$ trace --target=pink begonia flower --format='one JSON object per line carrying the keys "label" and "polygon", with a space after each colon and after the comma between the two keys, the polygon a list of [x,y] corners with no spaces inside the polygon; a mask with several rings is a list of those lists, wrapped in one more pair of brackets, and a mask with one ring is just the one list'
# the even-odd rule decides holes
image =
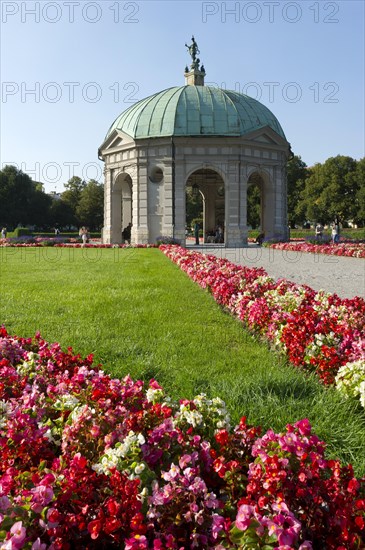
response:
{"label": "pink begonia flower", "polygon": [[158,383],[155,379],[151,379],[149,382],[149,386],[153,389],[161,390],[163,389]]}
{"label": "pink begonia flower", "polygon": [[44,485],[41,485],[32,489],[31,490],[32,496],[31,507],[32,511],[37,513],[41,513],[44,507],[48,505],[52,501],[54,494],[52,488]]}
{"label": "pink begonia flower", "polygon": [[274,502],[271,506],[274,511],[278,512],[282,512],[289,513],[289,511],[288,507],[284,501],[276,501],[278,502]]}
{"label": "pink begonia flower", "polygon": [[12,526],[10,530],[11,538],[4,543],[0,548],[0,550],[20,550],[23,546],[24,542],[26,538],[26,529],[22,526],[22,521],[18,521]]}
{"label": "pink begonia flower", "polygon": [[38,537],[35,542],[33,544],[31,548],[31,550],[45,550],[47,549],[47,545],[45,543],[41,543],[40,539]]}
{"label": "pink begonia flower", "polygon": [[219,515],[220,514],[213,513],[212,516],[213,521],[212,522],[212,535],[214,539],[217,539],[220,532],[223,530],[224,526],[225,518]]}
{"label": "pink begonia flower", "polygon": [[148,548],[148,545],[146,537],[144,535],[140,535],[136,534],[135,536],[126,540],[125,541],[125,550],[143,550]]}
{"label": "pink begonia flower", "polygon": [[192,458],[191,455],[185,454],[179,459],[179,465],[181,469],[184,469],[186,465],[190,462],[191,462]]}
{"label": "pink begonia flower", "polygon": [[309,420],[306,418],[303,419],[295,423],[295,427],[297,427],[301,435],[307,435],[307,436],[311,434],[311,426]]}
{"label": "pink begonia flower", "polygon": [[313,550],[313,547],[311,542],[309,541],[303,541],[305,542],[301,544],[298,550]]}
{"label": "pink begonia flower", "polygon": [[251,520],[254,515],[254,507],[249,505],[244,504],[239,507],[235,523],[236,526],[239,530],[244,531],[248,528],[251,522]]}
{"label": "pink begonia flower", "polygon": [[169,472],[163,472],[161,475],[162,478],[166,481],[171,481],[175,479],[179,476],[180,472],[180,468],[173,463],[172,462]]}
{"label": "pink begonia flower", "polygon": [[5,511],[9,508],[11,504],[9,498],[6,496],[0,496],[0,511]]}
{"label": "pink begonia flower", "polygon": [[296,542],[299,534],[301,530],[301,523],[295,518],[293,514],[285,514],[285,515],[281,513],[273,517],[273,522],[271,522],[269,530],[269,535],[275,534],[277,537],[280,545],[284,545],[292,546],[294,542]]}

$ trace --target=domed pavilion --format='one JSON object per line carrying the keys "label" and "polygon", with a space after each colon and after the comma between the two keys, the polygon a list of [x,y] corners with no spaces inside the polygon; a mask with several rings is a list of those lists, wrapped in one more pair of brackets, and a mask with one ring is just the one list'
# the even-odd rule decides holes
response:
{"label": "domed pavilion", "polygon": [[99,158],[105,162],[105,186],[103,243],[122,243],[122,230],[131,223],[131,242],[135,244],[155,243],[158,236],[170,236],[185,244],[186,232],[186,190],[189,186],[203,197],[203,235],[211,235],[219,225],[223,229],[225,247],[239,247],[247,244],[247,191],[250,186],[258,186],[261,198],[261,228],[267,238],[287,238],[286,163],[290,154],[290,146],[279,122],[272,112],[257,100],[237,92],[204,85],[205,70],[196,56],[199,51],[193,37],[189,50],[192,60],[190,70],[186,67],[185,74],[186,84],[158,92],[136,103],[121,114],[111,125],[99,150]]}

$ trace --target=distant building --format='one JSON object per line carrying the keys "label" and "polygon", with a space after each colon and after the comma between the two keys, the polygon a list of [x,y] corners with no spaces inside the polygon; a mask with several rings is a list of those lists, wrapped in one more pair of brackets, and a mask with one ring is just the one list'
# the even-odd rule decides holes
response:
{"label": "distant building", "polygon": [[61,193],[58,193],[54,191],[52,191],[49,193],[48,194],[52,199],[56,200],[60,200],[61,198]]}
{"label": "distant building", "polygon": [[288,229],[287,210],[286,163],[290,155],[290,146],[278,121],[269,109],[256,100],[240,93],[204,85],[205,70],[197,56],[197,46],[194,40],[188,51],[192,57],[191,67],[185,71],[186,84],[164,90],[138,102],[126,110],[114,121],[99,149],[99,158],[105,162],[105,191],[103,240],[107,243],[121,243],[123,229],[132,223],[131,243],[153,243],[159,235],[171,236],[185,243],[186,235],[186,186],[203,195],[204,209],[204,235],[212,232],[220,225],[223,229],[225,246],[241,246],[247,243],[247,189],[252,185],[257,185],[261,192],[261,227],[266,237],[286,238]]}

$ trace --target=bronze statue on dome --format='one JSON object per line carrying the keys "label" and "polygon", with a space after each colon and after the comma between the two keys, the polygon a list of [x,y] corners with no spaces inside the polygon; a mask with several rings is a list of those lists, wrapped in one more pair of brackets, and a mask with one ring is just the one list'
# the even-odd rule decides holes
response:
{"label": "bronze statue on dome", "polygon": [[192,59],[192,61],[191,68],[199,70],[200,59],[196,56],[201,53],[196,42],[194,36],[192,36],[192,43],[190,46],[186,44],[185,44]]}

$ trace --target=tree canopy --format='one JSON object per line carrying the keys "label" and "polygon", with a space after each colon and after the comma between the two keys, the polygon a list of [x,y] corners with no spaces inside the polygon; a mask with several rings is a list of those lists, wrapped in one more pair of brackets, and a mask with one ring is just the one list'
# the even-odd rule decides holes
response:
{"label": "tree canopy", "polygon": [[48,210],[52,202],[52,198],[42,192],[37,183],[32,181],[30,177],[14,166],[6,165],[0,172],[0,223],[5,226],[14,227],[18,225],[32,224],[42,226],[48,224]]}
{"label": "tree canopy", "polygon": [[39,182],[35,182],[26,174],[14,166],[7,165],[0,172],[0,225],[6,226],[10,229],[20,225],[30,225],[42,229],[49,229],[55,227],[66,228],[72,226],[86,225],[90,230],[99,230],[103,222],[103,206],[104,196],[103,185],[94,180],[86,182],[77,176],[73,176],[65,185],[65,189],[60,198],[49,195],[43,191],[43,185]]}
{"label": "tree canopy", "polygon": [[364,159],[358,161],[348,156],[339,155],[328,159],[322,164],[318,163],[308,169],[308,175],[303,181],[299,178],[294,186],[297,196],[293,197],[293,188],[288,191],[288,202],[292,199],[291,208],[297,220],[306,221],[304,220],[319,221],[326,224],[338,219],[343,222],[352,221],[360,225],[364,225],[364,209],[363,202],[365,182],[365,174]]}

